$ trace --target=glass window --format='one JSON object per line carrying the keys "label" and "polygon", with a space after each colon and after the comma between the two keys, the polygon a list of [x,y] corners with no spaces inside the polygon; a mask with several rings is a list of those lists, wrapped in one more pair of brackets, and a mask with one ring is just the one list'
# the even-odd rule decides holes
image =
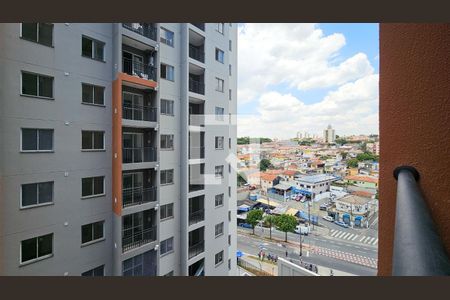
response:
{"label": "glass window", "polygon": [[22,263],[39,258],[47,256],[52,254],[53,248],[53,233],[21,241],[21,263]]}
{"label": "glass window", "polygon": [[224,80],[221,79],[216,77],[216,91],[223,92],[224,90]]}
{"label": "glass window", "polygon": [[172,150],[174,149],[174,135],[161,135],[160,138],[160,143],[161,149]]}
{"label": "glass window", "polygon": [[215,175],[216,177],[220,177],[223,178],[223,170],[224,166],[222,165],[220,166],[215,166]]}
{"label": "glass window", "polygon": [[160,39],[161,42],[172,47],[174,46],[174,34],[173,32],[168,30],[164,28],[161,28]]}
{"label": "glass window", "polygon": [[225,120],[224,119],[224,108],[219,107],[215,107],[215,119],[221,121]]}
{"label": "glass window", "polygon": [[44,45],[49,46],[53,46],[53,24],[47,23],[22,23],[22,38]]}
{"label": "glass window", "polygon": [[95,104],[100,105],[104,105],[104,87],[98,86],[82,83],[82,103]]}
{"label": "glass window", "polygon": [[82,131],[82,150],[104,150],[104,132],[102,131]]}
{"label": "glass window", "polygon": [[53,98],[53,82],[54,78],[44,75],[30,73],[26,72],[22,72],[22,94],[26,95],[44,97],[49,98]]}
{"label": "glass window", "polygon": [[104,265],[103,265],[101,266],[100,266],[82,273],[81,276],[93,277],[104,276]]}
{"label": "glass window", "polygon": [[82,178],[82,197],[86,197],[99,195],[103,195],[104,193],[104,176],[97,176],[99,177],[94,177]]}
{"label": "glass window", "polygon": [[168,170],[161,170],[160,175],[161,179],[160,177],[161,184],[173,184],[173,176],[174,170],[172,169]]}
{"label": "glass window", "polygon": [[163,205],[161,206],[160,211],[160,219],[162,220],[166,219],[171,218],[174,216],[174,212],[173,209],[174,205],[172,202],[171,204]]}
{"label": "glass window", "polygon": [[223,204],[224,196],[223,192],[222,194],[215,195],[215,207],[222,206]]}
{"label": "glass window", "polygon": [[224,52],[221,50],[217,48],[215,50],[215,57],[216,61],[218,61],[222,63],[224,63]]}
{"label": "glass window", "polygon": [[222,251],[216,254],[215,255],[215,264],[217,265],[221,263],[222,261],[223,263],[223,255],[224,251],[222,249]]}
{"label": "glass window", "polygon": [[101,221],[93,223],[84,225],[81,227],[82,239],[82,244],[83,244],[97,240],[102,239],[104,236],[104,221]]}
{"label": "glass window", "polygon": [[164,115],[174,116],[174,101],[169,100],[161,99],[161,114]]}
{"label": "glass window", "polygon": [[224,34],[224,23],[217,23],[217,27],[216,29],[219,33]]}
{"label": "glass window", "polygon": [[215,225],[215,237],[217,237],[223,234],[224,223],[222,222],[220,223]]}
{"label": "glass window", "polygon": [[36,129],[22,128],[22,151],[51,151],[53,148],[53,129]]}
{"label": "glass window", "polygon": [[49,203],[53,202],[53,182],[41,182],[43,183],[24,184],[22,185],[21,196],[22,194],[21,201],[21,206],[24,207],[42,204]]}
{"label": "glass window", "polygon": [[169,65],[163,64],[161,64],[161,78],[168,79],[166,80],[174,81],[174,67]]}
{"label": "glass window", "polygon": [[151,250],[142,254],[134,256],[122,262],[122,272],[123,276],[156,276],[156,268],[157,264],[156,259],[156,251]]}
{"label": "glass window", "polygon": [[104,61],[104,49],[105,43],[93,39],[85,36],[82,36],[82,56],[92,58],[98,60]]}
{"label": "glass window", "polygon": [[224,147],[224,137],[222,136],[218,136],[220,137],[215,137],[215,149],[223,149]]}
{"label": "glass window", "polygon": [[170,238],[165,240],[160,243],[160,255],[163,255],[173,251],[173,237]]}
{"label": "glass window", "polygon": [[229,40],[229,51],[232,51],[232,42],[233,41]]}

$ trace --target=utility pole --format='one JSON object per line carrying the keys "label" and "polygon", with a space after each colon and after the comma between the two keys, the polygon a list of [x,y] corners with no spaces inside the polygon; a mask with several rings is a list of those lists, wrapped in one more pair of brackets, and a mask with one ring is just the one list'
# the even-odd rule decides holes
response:
{"label": "utility pole", "polygon": [[299,233],[300,239],[299,247],[300,245],[299,254],[300,258],[302,255],[302,238],[301,229],[300,231],[300,235]]}

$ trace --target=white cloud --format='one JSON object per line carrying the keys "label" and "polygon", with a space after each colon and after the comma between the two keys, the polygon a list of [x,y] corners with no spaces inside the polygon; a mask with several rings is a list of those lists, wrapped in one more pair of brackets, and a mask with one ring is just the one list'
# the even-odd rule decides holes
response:
{"label": "white cloud", "polygon": [[239,64],[238,69],[239,73],[238,100],[240,104],[255,100],[271,86],[283,83],[300,90],[309,90],[319,88],[332,88],[358,79],[373,73],[373,69],[365,53],[359,53],[338,63],[333,63],[339,54],[339,50],[346,45],[345,37],[341,34],[337,33],[325,36],[322,30],[315,24],[247,24],[239,30]]}
{"label": "white cloud", "polygon": [[257,115],[238,115],[238,136],[261,136],[285,138],[295,137],[297,131],[321,134],[328,124],[332,124],[338,135],[378,133],[378,74],[371,74],[352,82],[347,83],[328,93],[320,102],[312,104],[306,104],[290,94],[281,94],[277,92],[265,92],[257,99]]}

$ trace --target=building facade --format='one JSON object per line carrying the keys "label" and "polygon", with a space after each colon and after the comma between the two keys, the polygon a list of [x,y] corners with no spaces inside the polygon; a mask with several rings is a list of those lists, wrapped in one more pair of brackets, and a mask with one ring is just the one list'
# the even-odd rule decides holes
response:
{"label": "building facade", "polygon": [[332,129],[331,125],[328,125],[327,130],[326,128],[323,132],[324,140],[325,143],[334,143],[335,141],[335,131],[336,130]]}
{"label": "building facade", "polygon": [[0,101],[2,105],[0,112],[0,231],[0,275],[192,275],[236,275],[236,174],[231,158],[236,152],[236,128],[231,117],[236,114],[237,25],[230,23],[168,23],[62,24],[31,23],[25,24],[0,24]]}

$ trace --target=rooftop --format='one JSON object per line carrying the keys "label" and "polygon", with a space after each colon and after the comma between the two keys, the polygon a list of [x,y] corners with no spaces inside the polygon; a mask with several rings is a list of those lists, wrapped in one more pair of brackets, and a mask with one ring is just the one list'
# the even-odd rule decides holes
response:
{"label": "rooftop", "polygon": [[352,176],[348,176],[344,178],[347,180],[351,180],[367,182],[374,183],[378,183],[378,178],[369,176],[358,175],[354,175]]}
{"label": "rooftop", "polygon": [[337,201],[343,202],[355,205],[362,205],[367,203],[372,200],[371,199],[366,197],[361,197],[354,195],[348,195],[336,200]]}
{"label": "rooftop", "polygon": [[298,181],[310,183],[316,183],[326,181],[333,181],[338,180],[338,178],[334,176],[326,174],[316,174],[314,175],[303,175],[296,177],[297,182]]}

